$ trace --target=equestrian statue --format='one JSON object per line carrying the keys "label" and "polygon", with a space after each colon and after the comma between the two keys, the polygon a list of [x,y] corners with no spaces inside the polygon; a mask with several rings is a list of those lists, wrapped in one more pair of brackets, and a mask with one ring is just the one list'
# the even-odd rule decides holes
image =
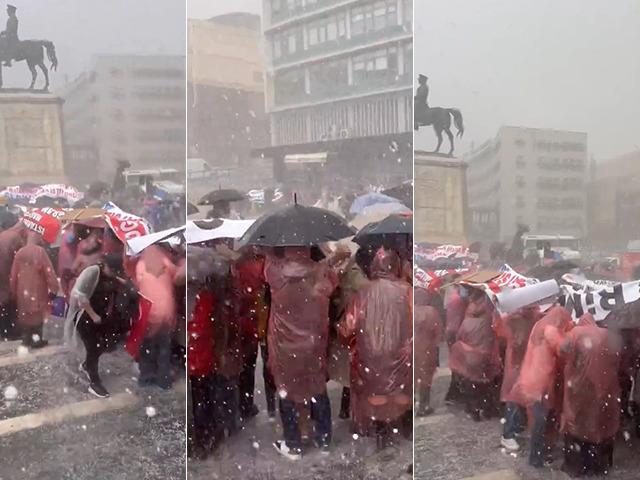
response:
{"label": "equestrian statue", "polygon": [[442,135],[443,130],[448,136],[450,143],[450,150],[448,154],[451,156],[454,150],[454,137],[451,131],[451,118],[452,116],[456,128],[458,137],[462,137],[464,130],[463,120],[461,112],[457,109],[453,108],[430,107],[428,103],[429,88],[427,84],[428,77],[424,75],[420,74],[418,78],[419,87],[414,98],[414,130],[418,131],[420,127],[432,125],[436,134],[438,140],[437,147],[432,153],[439,153],[443,138]]}
{"label": "equestrian statue", "polygon": [[44,62],[44,55],[43,51],[46,51],[47,58],[51,63],[51,69],[56,71],[58,64],[54,43],[47,40],[20,40],[18,34],[18,19],[16,15],[16,7],[12,5],[7,5],[7,10],[8,17],[5,30],[0,33],[0,68],[0,89],[2,86],[2,67],[12,67],[12,61],[26,61],[32,76],[32,80],[28,90],[34,90],[37,77],[37,72],[36,67],[39,67],[43,73],[45,78],[45,84],[42,90],[48,92],[49,84],[49,72]]}

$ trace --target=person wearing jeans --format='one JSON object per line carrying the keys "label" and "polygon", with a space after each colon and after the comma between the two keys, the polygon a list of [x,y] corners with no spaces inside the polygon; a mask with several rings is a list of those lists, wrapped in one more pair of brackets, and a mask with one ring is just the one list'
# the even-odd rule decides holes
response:
{"label": "person wearing jeans", "polygon": [[164,389],[170,389],[172,384],[171,369],[171,332],[168,327],[163,327],[152,334],[145,336],[140,349],[139,364],[140,371],[139,384],[145,386],[154,384]]}
{"label": "person wearing jeans", "polygon": [[[314,439],[317,446],[324,450],[328,448],[331,442],[332,433],[331,408],[329,398],[326,392],[322,394],[312,397],[310,402],[311,418],[314,424]],[[282,420],[284,437],[286,444],[290,450],[301,451],[302,447],[301,435],[298,423],[298,414],[295,402],[280,397],[279,408]]]}

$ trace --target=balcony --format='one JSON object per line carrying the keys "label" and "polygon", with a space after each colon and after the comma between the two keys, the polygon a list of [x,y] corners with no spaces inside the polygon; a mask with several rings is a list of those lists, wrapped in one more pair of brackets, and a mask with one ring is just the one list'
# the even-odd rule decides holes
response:
{"label": "balcony", "polygon": [[273,69],[278,70],[288,68],[302,64],[319,61],[323,61],[330,57],[349,54],[356,51],[406,39],[411,39],[413,33],[402,25],[395,25],[383,29],[354,36],[349,39],[345,38],[325,42],[291,54],[284,55],[277,59],[273,59]]}
{"label": "balcony", "polygon": [[383,77],[367,79],[366,81],[357,82],[351,85],[327,85],[327,88],[308,93],[304,92],[294,92],[288,90],[280,95],[275,94],[275,104],[272,111],[275,111],[287,108],[299,107],[354,97],[364,96],[387,90],[411,89],[413,80],[412,75],[407,74],[403,75],[388,75]]}
{"label": "balcony", "polygon": [[[301,1],[289,1],[281,0],[282,7],[278,11],[274,11],[272,6],[271,17],[264,29],[265,33],[280,28],[289,23],[306,20],[314,16],[327,13],[335,9],[358,3],[359,0],[317,0],[313,2],[306,1],[307,5],[303,6]],[[292,8],[287,8],[290,3]],[[271,1],[272,5],[276,2]]]}

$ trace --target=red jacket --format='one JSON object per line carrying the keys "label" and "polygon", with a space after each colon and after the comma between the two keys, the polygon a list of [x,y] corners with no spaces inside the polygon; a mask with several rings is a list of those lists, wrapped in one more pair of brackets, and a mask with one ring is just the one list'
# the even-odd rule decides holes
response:
{"label": "red jacket", "polygon": [[215,366],[214,345],[214,334],[212,316],[213,308],[215,300],[213,293],[207,290],[201,290],[198,295],[195,306],[190,319],[187,325],[187,332],[188,336],[187,345],[188,346],[187,355],[189,375],[194,376],[203,376],[212,373]]}

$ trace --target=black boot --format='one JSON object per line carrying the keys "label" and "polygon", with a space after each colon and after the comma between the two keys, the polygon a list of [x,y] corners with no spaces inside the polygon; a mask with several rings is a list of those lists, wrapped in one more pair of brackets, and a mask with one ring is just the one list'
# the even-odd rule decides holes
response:
{"label": "black boot", "polygon": [[430,405],[430,388],[426,387],[422,387],[424,388],[420,388],[419,395],[419,407],[416,416],[421,417],[427,416],[433,413],[433,409]]}
{"label": "black boot", "polygon": [[341,399],[341,407],[339,415],[339,419],[348,419],[350,416],[350,387],[343,387]]}

